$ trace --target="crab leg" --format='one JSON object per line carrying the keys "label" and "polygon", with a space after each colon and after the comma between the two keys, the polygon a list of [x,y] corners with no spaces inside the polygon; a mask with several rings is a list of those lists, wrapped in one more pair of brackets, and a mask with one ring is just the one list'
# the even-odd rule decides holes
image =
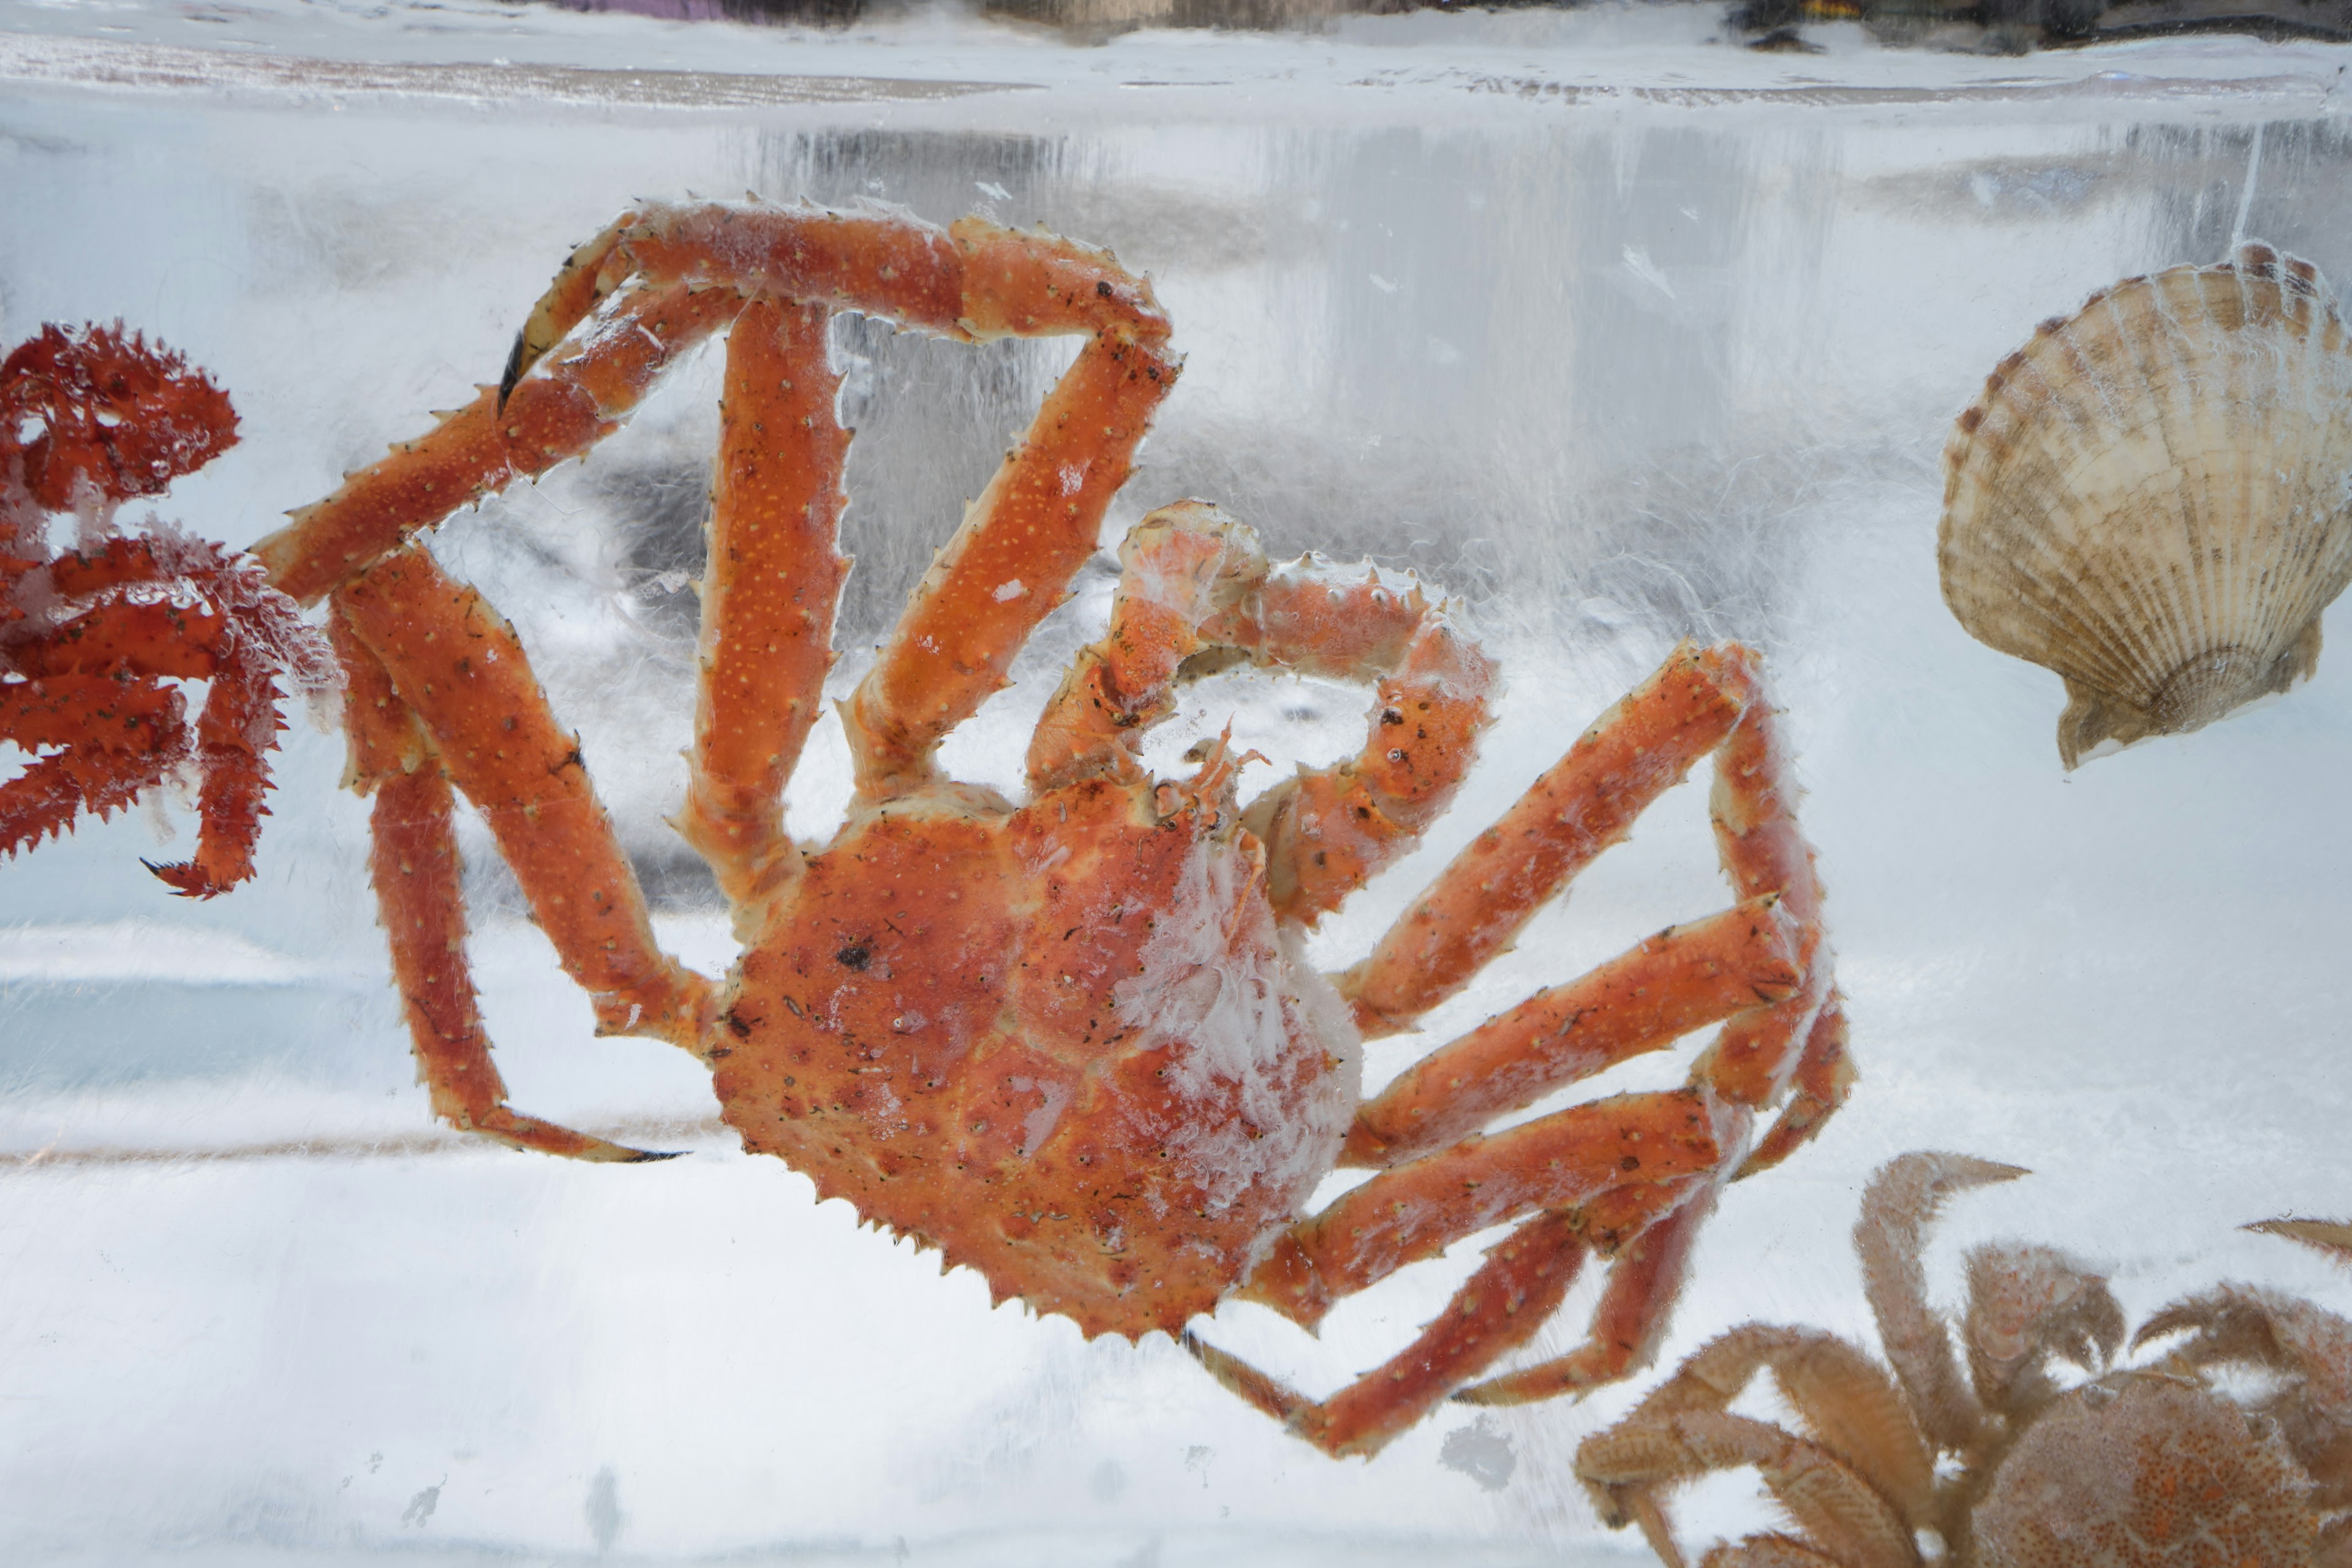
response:
{"label": "crab leg", "polygon": [[66,829],[82,809],[104,818],[160,780],[186,741],[183,700],[177,691],[96,675],[68,675],[0,683],[0,737],[26,751],[58,746],[58,754],[35,759],[18,776],[0,784],[0,854],[15,854]]}
{"label": "crab leg", "polygon": [[1011,662],[1038,622],[1062,599],[1073,576],[1096,550],[1104,512],[1127,477],[1150,416],[1173,384],[1180,364],[1158,345],[1105,332],[1089,342],[1045,400],[1025,439],[1008,457],[915,592],[879,658],[844,710],[861,795],[885,798],[915,788],[931,776],[930,755],[940,740],[1005,684]]}
{"label": "crab leg", "polygon": [[625,291],[603,310],[575,355],[551,363],[501,399],[499,389],[488,388],[419,438],[395,444],[388,457],[352,475],[331,496],[289,513],[292,521],[252,547],[278,589],[306,605],[400,546],[411,534],[436,524],[457,509],[579,455],[616,428],[678,356],[731,321],[744,302],[732,289],[695,289],[682,285]]}
{"label": "crab leg", "polygon": [[1625,1297],[1624,1282],[1648,1255],[1639,1244],[1658,1236],[1677,1279],[1690,1232],[1675,1225],[1684,1215],[1706,1208],[1713,1185],[1705,1175],[1688,1175],[1643,1185],[1609,1187],[1583,1207],[1541,1212],[1489,1251],[1488,1259],[1407,1349],[1322,1402],[1314,1402],[1188,1332],[1182,1342],[1219,1381],[1333,1457],[1370,1456],[1470,1379],[1534,1338],[1560,1303],[1590,1251],[1618,1255],[1619,1263],[1596,1325],[1596,1336],[1611,1322],[1612,1303]]}
{"label": "crab leg", "polygon": [[329,626],[348,680],[345,711],[352,788],[373,797],[371,870],[421,1079],[429,1089],[434,1113],[448,1124],[521,1149],[595,1161],[635,1161],[661,1158],[516,1112],[506,1104],[506,1089],[491,1058],[466,958],[467,929],[450,788],[438,754],[412,711],[395,692],[388,673],[339,616]]}
{"label": "crab leg", "polygon": [[1802,989],[1799,930],[1775,896],[1767,894],[1703,921],[1663,931],[1573,982],[1546,990],[1421,1059],[1359,1110],[1343,1154],[1345,1163],[1386,1166],[1452,1142],[1500,1116],[1635,1055],[1665,1047],[1695,1029],[1788,997]]}
{"label": "crab leg", "polygon": [[569,258],[518,340],[507,379],[509,386],[609,292],[630,278],[713,286],[866,314],[961,342],[1069,333],[1114,335],[1155,343],[1166,341],[1169,327],[1147,284],[1126,272],[1110,254],[1041,231],[1024,233],[970,216],[944,230],[908,216],[874,211],[844,214],[807,205],[780,206],[754,200],[750,204],[650,204],[624,216]]}
{"label": "crab leg", "polygon": [[451,582],[421,551],[412,548],[384,559],[335,593],[334,613],[386,669],[402,700],[415,711],[455,781],[485,817],[566,970],[593,999],[601,1032],[650,1034],[698,1052],[710,1004],[709,984],[659,951],[652,935],[641,890],[588,779],[575,739],[559,730],[512,630],[472,589]]}
{"label": "crab leg", "polygon": [[1257,664],[1380,684],[1369,738],[1360,754],[1330,768],[1302,771],[1250,804],[1244,822],[1267,847],[1268,896],[1279,918],[1309,921],[1332,909],[1411,845],[1450,800],[1469,765],[1493,681],[1492,666],[1416,589],[1400,593],[1370,576],[1354,580],[1307,562],[1269,570],[1253,533],[1207,504],[1190,500],[1151,513],[1122,546],[1122,581],[1108,636],[1079,656],[1042,719],[1028,760],[1033,786],[1045,788],[1098,768],[1134,777],[1133,738],[1174,710],[1171,691],[1189,658],[1214,649],[1233,650]]}
{"label": "crab leg", "polygon": [[[1737,1103],[1759,1109],[1779,1100],[1803,1055],[1796,1045],[1814,1029],[1818,1016],[1837,1006],[1829,964],[1822,959],[1823,894],[1810,847],[1793,814],[1797,789],[1776,715],[1762,693],[1749,652],[1740,649],[1756,697],[1717,753],[1709,809],[1722,864],[1735,888],[1744,899],[1776,893],[1797,927],[1801,942],[1799,959],[1809,984],[1784,1000],[1730,1020],[1720,1033],[1703,1068],[1712,1088]],[[1842,1022],[1834,1037],[1843,1041]]]}
{"label": "crab leg", "polygon": [[1841,1000],[1833,994],[1814,1016],[1791,1080],[1793,1089],[1785,1106],[1738,1170],[1735,1179],[1745,1179],[1776,1165],[1816,1135],[1823,1123],[1843,1104],[1856,1078],[1846,1051],[1847,1027]]}
{"label": "crab leg", "polygon": [[1588,1216],[1589,1228],[1598,1229],[1603,1218],[1615,1223],[1622,1242],[1584,1342],[1568,1354],[1463,1390],[1457,1397],[1469,1404],[1511,1405],[1580,1393],[1627,1377],[1654,1358],[1686,1274],[1697,1232],[1714,1207],[1714,1182],[1703,1179],[1690,1183],[1683,1192],[1611,1194],[1629,1213]]}
{"label": "crab leg", "polygon": [[746,307],[730,336],[720,453],[709,525],[695,739],[687,805],[675,825],[713,868],[748,939],[766,901],[798,868],[798,856],[783,831],[782,793],[817,716],[837,603],[848,563],[835,549],[847,436],[834,416],[838,379],[826,363],[826,310],[762,300]]}
{"label": "crab leg", "polygon": [[1285,1232],[1240,1287],[1240,1295],[1264,1302],[1305,1325],[1318,1322],[1336,1298],[1359,1291],[1406,1265],[1433,1257],[1465,1236],[1536,1210],[1572,1207],[1618,1187],[1654,1185],[1712,1170],[1722,1155],[1711,1109],[1698,1091],[1682,1090],[1619,1096],[1570,1108],[1486,1137],[1468,1139],[1444,1150],[1381,1172]]}
{"label": "crab leg", "polygon": [[1589,1251],[1572,1215],[1548,1211],[1528,1221],[1488,1251],[1488,1259],[1407,1349],[1327,1400],[1313,1403],[1230,1354],[1187,1332],[1182,1342],[1222,1384],[1331,1456],[1370,1455],[1413,1424],[1461,1384],[1538,1332],[1571,1287]]}
{"label": "crab leg", "polygon": [[1533,914],[1600,853],[1624,838],[1641,812],[1725,740],[1758,697],[1753,670],[1736,644],[1702,650],[1685,645],[1661,668],[1604,715],[1496,824],[1461,852],[1376,947],[1373,954],[1339,978],[1368,1037],[1399,1032],[1454,991],[1511,942]]}
{"label": "crab leg", "polygon": [[44,634],[10,647],[11,667],[29,676],[116,675],[205,679],[211,684],[192,740],[177,734],[172,753],[158,758],[158,771],[192,751],[203,780],[198,805],[201,825],[196,855],[185,863],[148,867],[183,896],[215,897],[250,877],[269,773],[265,759],[283,728],[273,668],[292,661],[304,633],[270,624],[257,575],[211,545],[195,542],[115,539],[89,554],[68,554],[45,564],[47,589],[63,600],[77,601],[157,584],[187,584],[206,595],[211,603],[188,604],[176,599],[138,602],[105,596]]}

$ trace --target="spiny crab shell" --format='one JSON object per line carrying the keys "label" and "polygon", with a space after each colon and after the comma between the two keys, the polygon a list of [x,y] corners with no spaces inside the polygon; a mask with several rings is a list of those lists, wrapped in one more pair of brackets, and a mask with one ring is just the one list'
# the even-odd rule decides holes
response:
{"label": "spiny crab shell", "polygon": [[819,1190],[998,1280],[1020,1279],[1031,1307],[1072,1317],[1087,1334],[1171,1331],[1214,1306],[1306,1202],[1336,1157],[1359,1099],[1360,1040],[1345,1005],[1276,923],[1265,896],[1264,847],[1242,827],[1222,757],[1187,786],[1095,778],[1047,793],[1016,812],[982,792],[949,786],[868,809],[807,865],[802,884],[742,958],[720,1015],[735,1042],[711,1052],[723,1113],[750,1150],[779,1155],[814,1180]]}

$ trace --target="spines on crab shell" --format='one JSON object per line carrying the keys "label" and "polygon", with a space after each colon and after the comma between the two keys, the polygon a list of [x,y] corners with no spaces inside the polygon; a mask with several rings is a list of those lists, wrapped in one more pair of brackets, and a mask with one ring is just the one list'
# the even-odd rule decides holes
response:
{"label": "spines on crab shell", "polygon": [[68,830],[77,816],[86,811],[104,821],[161,779],[184,744],[184,704],[177,691],[146,683],[119,681],[108,675],[63,675],[0,684],[0,735],[26,749],[58,747],[57,754],[35,759],[16,777],[0,784],[0,855],[11,856]]}
{"label": "spines on crab shell", "polygon": [[[83,484],[109,501],[160,493],[174,478],[194,471],[236,442],[236,416],[226,393],[177,353],[124,330],[120,323],[68,329],[51,323],[0,361],[0,455],[17,450],[23,459],[22,480],[35,501],[50,512],[68,510]],[[39,432],[19,448],[18,426],[29,421]]]}
{"label": "spines on crab shell", "polygon": [[[226,393],[177,353],[117,324],[46,329],[0,361],[0,489],[17,487],[5,500],[10,551],[0,562],[10,642],[0,652],[0,670],[17,678],[0,686],[0,735],[29,747],[56,747],[0,790],[0,847],[12,853],[67,827],[82,810],[104,818],[184,763],[200,777],[198,852],[184,865],[150,868],[182,894],[209,897],[248,877],[268,777],[263,755],[277,744],[279,669],[310,689],[331,684],[331,663],[320,641],[251,563],[154,521],[141,538],[107,533],[114,502],[155,494],[236,443],[237,417]],[[82,549],[50,558],[40,513],[83,507]],[[156,683],[193,678],[212,685],[194,733],[184,724],[179,697]],[[58,710],[68,692],[79,712]]]}

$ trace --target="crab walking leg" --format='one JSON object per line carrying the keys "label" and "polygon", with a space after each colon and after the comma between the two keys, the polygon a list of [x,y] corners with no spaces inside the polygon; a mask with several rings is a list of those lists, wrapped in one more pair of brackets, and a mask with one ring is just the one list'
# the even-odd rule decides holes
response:
{"label": "crab walking leg", "polygon": [[1662,1342],[1686,1274],[1696,1235],[1714,1208],[1716,1183],[1702,1179],[1680,1193],[1631,1192],[1607,1194],[1593,1209],[1623,1207],[1628,1213],[1587,1215],[1588,1232],[1607,1222],[1633,1238],[1620,1246],[1601,1300],[1595,1310],[1584,1343],[1567,1354],[1464,1390],[1454,1397],[1471,1404],[1514,1405],[1580,1393],[1622,1379],[1650,1363]]}
{"label": "crab walking leg", "polygon": [[1849,1096],[1856,1076],[1847,1053],[1847,1025],[1841,1000],[1834,992],[1814,1016],[1794,1074],[1790,1099],[1738,1170],[1735,1179],[1744,1179],[1775,1166],[1811,1140]]}
{"label": "crab walking leg", "polygon": [[719,458],[709,531],[694,748],[686,805],[674,825],[712,867],[747,940],[757,928],[766,903],[798,869],[799,856],[783,831],[782,792],[818,714],[835,612],[848,563],[835,549],[847,437],[834,415],[838,379],[826,363],[827,310],[761,300],[745,308],[730,335]]}
{"label": "crab walking leg", "polygon": [[[1380,674],[1368,742],[1358,755],[1329,768],[1303,770],[1250,803],[1244,822],[1266,845],[1268,897],[1280,919],[1313,923],[1410,848],[1449,804],[1475,758],[1476,734],[1486,725],[1496,670],[1490,661],[1415,589],[1401,595],[1371,578],[1350,584],[1313,570],[1287,570],[1272,574],[1248,606],[1255,621],[1222,634],[1257,637],[1255,657],[1317,674]],[[1401,649],[1387,662],[1364,645],[1367,635],[1409,616],[1412,626]]]}
{"label": "crab walking leg", "polygon": [[1434,1407],[1460,1384],[1538,1333],[1571,1287],[1589,1251],[1572,1215],[1549,1211],[1524,1224],[1487,1252],[1487,1259],[1407,1349],[1323,1402],[1310,1402],[1234,1357],[1187,1333],[1181,1342],[1222,1384],[1332,1457],[1370,1456]]}
{"label": "crab walking leg", "polygon": [[653,939],[641,890],[589,781],[575,739],[559,730],[512,630],[472,588],[453,583],[420,551],[412,547],[378,563],[335,593],[334,612],[386,668],[401,699],[416,712],[454,780],[486,819],[569,975],[592,995],[601,1032],[648,1034],[699,1052],[711,1002],[709,984],[659,951]]}
{"label": "crab walking leg", "polygon": [[16,776],[0,784],[0,856],[12,855],[67,830],[78,814],[86,809],[104,819],[160,780],[187,742],[183,699],[173,690],[123,682],[105,675],[68,675],[0,684],[0,738],[29,752],[49,747],[62,748],[54,755],[36,759]]}
{"label": "crab walking leg", "polygon": [[943,229],[908,216],[768,204],[754,198],[750,204],[648,204],[625,215],[571,255],[520,333],[506,379],[510,386],[612,290],[634,276],[657,283],[688,282],[863,313],[958,341],[1102,331],[1146,342],[1165,342],[1170,328],[1147,283],[1125,271],[1110,253],[1041,231],[1020,232],[972,216]]}
{"label": "crab walking leg", "polygon": [[576,354],[551,363],[503,399],[490,387],[418,438],[395,444],[388,457],[352,475],[334,494],[289,514],[293,521],[252,547],[278,589],[306,605],[398,547],[414,532],[432,527],[460,507],[581,454],[616,427],[677,358],[730,321],[744,302],[730,289],[695,289],[676,286],[625,291],[609,302],[592,324]]}
{"label": "crab walking leg", "polygon": [[436,751],[380,664],[338,618],[329,627],[347,678],[345,724],[351,756],[349,782],[357,794],[373,795],[371,870],[419,1071],[436,1116],[458,1131],[475,1132],[520,1149],[594,1161],[629,1162],[661,1158],[514,1111],[506,1103],[506,1089],[491,1059],[466,956],[467,930],[451,790]]}
{"label": "crab walking leg", "polygon": [[[1913,1535],[1890,1506],[1860,1477],[1827,1449],[1767,1424],[1718,1410],[1697,1408],[1667,1413],[1649,1424],[1631,1421],[1580,1447],[1577,1470],[1603,1503],[1602,1517],[1612,1527],[1639,1517],[1653,1544],[1668,1562],[1681,1560],[1651,1495],[1655,1488],[1719,1470],[1752,1465],[1775,1498],[1811,1539],[1823,1543],[1829,1561],[1856,1568],[1913,1568],[1920,1561]],[[1631,1506],[1637,1500],[1653,1504],[1646,1513]]]}
{"label": "crab walking leg", "polygon": [[1709,810],[1724,869],[1743,898],[1777,892],[1801,935],[1800,964],[1810,979],[1807,987],[1779,1004],[1729,1021],[1716,1040],[1704,1068],[1710,1086],[1734,1102],[1759,1109],[1779,1100],[1800,1064],[1801,1049],[1822,1010],[1837,1005],[1822,921],[1823,896],[1811,849],[1798,826],[1794,809],[1798,791],[1775,711],[1761,696],[1762,684],[1753,651],[1736,647],[1730,651],[1746,668],[1748,684],[1759,694],[1717,754]]}
{"label": "crab walking leg", "polygon": [[1701,1092],[1689,1089],[1623,1095],[1580,1105],[1383,1171],[1283,1233],[1237,1291],[1310,1327],[1321,1319],[1333,1300],[1366,1288],[1402,1268],[1434,1256],[1465,1236],[1537,1210],[1572,1207],[1621,1186],[1646,1187],[1712,1171],[1722,1157],[1714,1111]]}
{"label": "crab walking leg", "polygon": [[1496,823],[1464,849],[1381,940],[1371,955],[1339,978],[1369,1037],[1395,1033],[1455,991],[1513,940],[1533,914],[1600,853],[1623,838],[1641,812],[1724,741],[1757,697],[1749,667],[1729,646],[1701,650],[1685,644],[1661,668],[1599,720]]}
{"label": "crab walking leg", "polygon": [[1151,513],[1121,547],[1122,578],[1108,636],[1080,654],[1038,725],[1028,761],[1033,788],[1050,788],[1097,769],[1137,778],[1133,742],[1174,708],[1171,691],[1188,659],[1209,649],[1234,649],[1259,665],[1380,684],[1368,739],[1360,755],[1331,767],[1304,771],[1252,802],[1244,822],[1267,847],[1268,899],[1285,920],[1311,920],[1332,909],[1412,843],[1452,798],[1471,762],[1495,674],[1485,656],[1415,589],[1399,593],[1371,574],[1356,577],[1304,562],[1269,570],[1253,532],[1204,502],[1185,501]]}
{"label": "crab walking leg", "polygon": [[1149,419],[1177,377],[1179,363],[1160,348],[1106,332],[1089,342],[1045,400],[1026,437],[1008,457],[916,591],[877,662],[844,709],[860,795],[885,799],[918,787],[931,776],[931,754],[941,739],[1007,682],[1006,669],[1033,629],[1062,598],[1071,579],[1095,551],[1108,503],[1125,481]]}
{"label": "crab walking leg", "polygon": [[1696,923],[1670,928],[1571,983],[1548,989],[1423,1058],[1359,1110],[1342,1155],[1342,1163],[1387,1167],[1452,1142],[1502,1115],[1633,1056],[1664,1048],[1691,1031],[1792,995],[1801,989],[1801,934],[1775,895],[1766,895]]}

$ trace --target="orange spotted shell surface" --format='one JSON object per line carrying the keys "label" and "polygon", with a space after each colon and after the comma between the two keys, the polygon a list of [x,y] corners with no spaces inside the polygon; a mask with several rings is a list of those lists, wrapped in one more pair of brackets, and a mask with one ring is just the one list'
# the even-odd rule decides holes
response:
{"label": "orange spotted shell surface", "polygon": [[1098,778],[1047,793],[1017,812],[954,785],[877,808],[816,857],[744,959],[720,1019],[732,1039],[712,1054],[723,1113],[751,1150],[781,1155],[832,1196],[996,1280],[1017,1279],[1034,1309],[1067,1314],[1091,1334],[1175,1331],[1223,1297],[1330,1167],[1358,1098],[1358,1036],[1343,1004],[1278,932],[1264,894],[1264,855],[1212,776],[1202,793]]}

